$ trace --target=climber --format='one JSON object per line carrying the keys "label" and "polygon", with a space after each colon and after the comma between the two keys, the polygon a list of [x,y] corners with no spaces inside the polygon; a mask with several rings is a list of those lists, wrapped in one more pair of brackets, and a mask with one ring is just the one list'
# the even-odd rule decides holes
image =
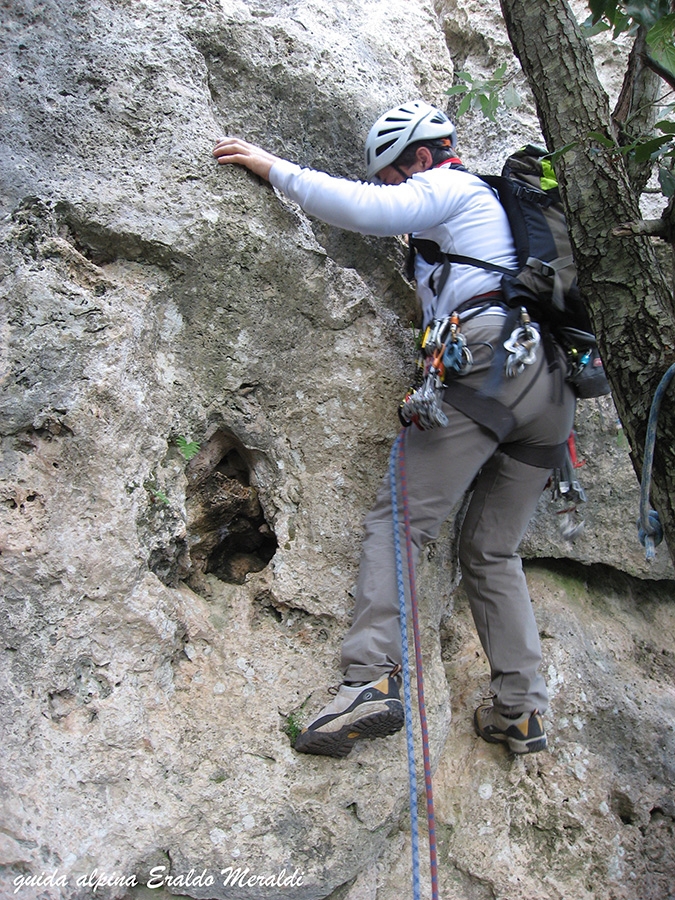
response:
{"label": "climber", "polygon": [[[503,743],[514,753],[532,753],[547,748],[543,717],[549,702],[541,667],[541,647],[533,610],[517,548],[553,467],[557,466],[572,426],[575,401],[569,386],[558,382],[540,344],[530,341],[524,363],[508,370],[491,362],[509,355],[503,348],[506,311],[500,303],[500,274],[458,263],[445,267],[426,246],[515,268],[514,246],[505,213],[489,186],[465,169],[456,153],[456,128],[442,111],[417,100],[384,113],[374,124],[366,140],[366,182],[355,182],[298,166],[235,137],[221,140],[212,152],[220,164],[240,164],[268,181],[313,216],[335,226],[365,234],[383,236],[411,234],[421,248],[414,258],[414,275],[427,334],[440,334],[454,312],[466,351],[456,366],[443,370],[436,352],[432,398],[438,404],[431,421],[412,417],[417,426],[405,430],[405,452],[412,541],[416,552],[437,538],[441,526],[467,491],[472,492],[461,530],[459,553],[462,576],[478,633],[491,669],[491,699],[480,704],[474,714],[474,728],[485,741]],[[366,516],[353,619],[342,646],[343,683],[332,700],[297,737],[295,750],[343,758],[357,740],[390,735],[402,728],[404,716],[399,693],[401,645],[390,489],[385,477],[372,511]]]}

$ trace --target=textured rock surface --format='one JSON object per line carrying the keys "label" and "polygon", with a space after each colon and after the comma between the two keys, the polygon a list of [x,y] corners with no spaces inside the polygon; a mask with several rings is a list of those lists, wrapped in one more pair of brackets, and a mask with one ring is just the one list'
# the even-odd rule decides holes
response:
{"label": "textured rock surface", "polygon": [[[361,172],[361,144],[369,122],[385,107],[416,94],[441,104],[455,66],[489,70],[508,48],[495,8],[419,1],[312,3],[140,0],[14,3],[3,20],[2,301],[0,568],[3,580],[1,894],[23,900],[156,897],[396,900],[407,895],[410,870],[404,736],[357,748],[344,762],[300,757],[290,749],[289,731],[327,700],[326,688],[337,681],[340,638],[349,620],[362,517],[378,486],[397,427],[395,406],[407,379],[413,298],[400,274],[401,245],[344,234],[314,222],[243,171],[217,169],[209,153],[225,132],[238,132],[296,160],[352,177]],[[539,558],[531,573],[552,692],[552,754],[516,762],[471,734],[471,708],[487,684],[487,670],[456,581],[451,523],[420,567],[427,695],[436,784],[443,897],[455,900],[530,896],[662,900],[673,883],[675,660],[672,569],[663,550],[649,570],[634,536],[637,491],[611,405],[603,401],[581,410],[578,426],[587,502],[585,539],[566,545],[545,498],[525,544],[528,556]],[[533,135],[533,114],[516,110],[492,125],[475,116],[464,125],[462,151],[471,166],[493,171],[506,151]],[[262,878],[296,878],[285,885],[223,883],[233,865]],[[178,438],[199,442],[200,452],[188,462]]]}

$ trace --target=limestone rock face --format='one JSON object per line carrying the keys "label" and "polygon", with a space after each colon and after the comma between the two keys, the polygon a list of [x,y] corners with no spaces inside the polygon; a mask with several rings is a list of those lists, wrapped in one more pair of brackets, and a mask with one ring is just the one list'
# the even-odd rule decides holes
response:
{"label": "limestone rock face", "polygon": [[[2,577],[2,823],[0,827],[0,894],[27,900],[188,896],[237,900],[400,900],[410,885],[408,793],[404,735],[358,747],[343,761],[298,756],[291,748],[292,733],[331,697],[357,569],[361,522],[379,486],[398,427],[396,408],[411,371],[414,294],[400,273],[403,244],[342,233],[314,221],[244,170],[217,167],[210,153],[217,138],[237,133],[301,163],[358,178],[366,129],[381,110],[414,96],[442,105],[456,65],[488,68],[508,47],[496,10],[414,0],[311,2],[220,0],[17,0],[4,13],[2,27],[2,244],[0,566]],[[655,900],[672,891],[674,703],[673,572],[664,549],[649,569],[633,532],[638,493],[609,401],[582,410],[578,443],[585,458],[586,538],[569,545],[545,499],[525,543],[526,554],[539,560],[530,572],[553,696],[550,755],[516,761],[472,736],[471,709],[489,680],[458,583],[452,521],[419,566],[426,695],[438,817],[442,891],[454,900],[528,896]],[[495,126],[474,116],[463,130],[462,153],[474,169],[489,170],[536,127],[531,111],[505,114]]]}

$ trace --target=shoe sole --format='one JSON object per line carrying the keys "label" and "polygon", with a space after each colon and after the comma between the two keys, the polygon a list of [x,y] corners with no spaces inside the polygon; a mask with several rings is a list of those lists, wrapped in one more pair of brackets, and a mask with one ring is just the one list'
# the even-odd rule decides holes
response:
{"label": "shoe sole", "polygon": [[336,731],[330,732],[309,730],[300,734],[296,740],[294,749],[299,752],[341,758],[346,757],[351,751],[356,741],[365,739],[370,740],[391,735],[399,731],[404,723],[404,712],[401,702],[395,702],[385,711],[381,710],[359,718]]}
{"label": "shoe sole", "polygon": [[547,739],[546,735],[528,740],[524,739],[520,740],[503,733],[493,735],[481,729],[478,720],[476,713],[474,713],[474,727],[477,735],[487,742],[492,743],[506,743],[513,754],[522,755],[531,753],[540,752],[548,748]]}
{"label": "shoe sole", "polygon": [[524,755],[539,752],[547,749],[547,738],[544,736],[533,740],[527,741],[521,741],[511,738],[507,738],[508,745],[511,752],[517,755]]}

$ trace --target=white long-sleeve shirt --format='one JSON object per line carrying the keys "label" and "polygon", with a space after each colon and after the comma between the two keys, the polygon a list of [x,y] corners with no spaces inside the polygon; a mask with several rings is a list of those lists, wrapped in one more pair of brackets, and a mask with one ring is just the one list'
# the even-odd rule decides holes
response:
{"label": "white long-sleeve shirt", "polygon": [[[512,269],[517,266],[512,236],[504,210],[490,187],[474,174],[443,166],[415,174],[400,185],[381,185],[346,180],[280,160],[273,165],[270,174],[271,183],[303,208],[307,213],[335,226],[365,234],[380,236],[411,234],[415,237],[436,242],[443,252],[473,257]],[[425,324],[433,319],[446,317],[460,304],[473,297],[499,289],[501,275],[472,266],[453,264],[441,296],[437,297],[433,288],[440,275],[441,264],[428,264],[418,252],[415,263],[415,276]]]}

